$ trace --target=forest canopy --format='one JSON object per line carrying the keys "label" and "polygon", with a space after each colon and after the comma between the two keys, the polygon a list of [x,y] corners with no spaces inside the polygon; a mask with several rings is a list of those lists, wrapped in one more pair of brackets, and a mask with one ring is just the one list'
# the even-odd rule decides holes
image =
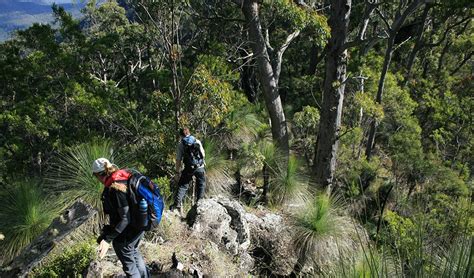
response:
{"label": "forest canopy", "polygon": [[[259,192],[254,202],[284,210],[284,204],[304,201],[300,197],[312,192],[337,194],[346,203],[341,214],[353,217],[365,228],[377,249],[391,253],[406,276],[428,275],[435,272],[434,250],[449,250],[461,242],[471,248],[474,228],[472,200],[474,161],[473,149],[474,111],[473,68],[474,41],[472,1],[462,0],[352,0],[205,0],[158,0],[152,1],[125,0],[119,1],[88,2],[80,18],[75,18],[60,6],[52,5],[55,24],[33,24],[0,44],[0,184],[4,190],[0,207],[0,231],[5,237],[24,236],[9,228],[24,224],[11,217],[16,205],[4,201],[12,195],[24,194],[36,209],[49,210],[53,207],[44,196],[63,193],[74,187],[74,194],[62,200],[64,205],[83,193],[82,181],[67,187],[62,170],[101,148],[122,167],[134,167],[159,181],[168,195],[174,172],[174,160],[179,127],[187,126],[202,139],[208,153],[209,194],[217,194],[229,189],[222,186],[222,180],[235,176],[251,180]],[[47,226],[52,216],[47,215],[25,224],[33,226],[17,248],[7,240],[0,242],[8,251],[8,260]],[[91,203],[98,200],[100,185],[91,185]],[[81,173],[89,176],[90,161],[81,161]],[[315,203],[331,203],[322,197],[315,197]]]}

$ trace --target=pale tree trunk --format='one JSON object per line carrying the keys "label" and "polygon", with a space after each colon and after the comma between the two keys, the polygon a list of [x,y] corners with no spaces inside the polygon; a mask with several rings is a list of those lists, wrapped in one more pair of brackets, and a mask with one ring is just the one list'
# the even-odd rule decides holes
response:
{"label": "pale tree trunk", "polygon": [[351,0],[331,0],[331,14],[328,22],[331,29],[331,36],[328,43],[328,52],[326,58],[326,74],[324,84],[319,131],[316,149],[314,169],[316,181],[320,186],[326,187],[330,190],[333,180],[336,167],[336,160],[341,122],[345,86],[347,59],[347,50],[344,46],[347,40],[348,27],[351,8]]}
{"label": "pale tree trunk", "polygon": [[286,43],[276,53],[276,58],[271,59],[263,33],[259,16],[259,5],[257,0],[246,0],[244,1],[235,1],[241,8],[249,28],[249,35],[253,52],[257,60],[260,80],[262,85],[265,102],[270,118],[272,135],[273,139],[284,153],[288,154],[289,150],[288,133],[287,125],[282,103],[278,90],[278,80],[281,67],[281,61],[283,53],[286,49],[291,41],[300,33],[296,32],[289,36]]}

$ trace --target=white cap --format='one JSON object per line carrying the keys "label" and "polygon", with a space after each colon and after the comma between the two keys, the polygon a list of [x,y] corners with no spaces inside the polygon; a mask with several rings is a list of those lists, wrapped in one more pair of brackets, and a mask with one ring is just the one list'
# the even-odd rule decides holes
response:
{"label": "white cap", "polygon": [[105,167],[108,163],[108,165],[114,165],[112,164],[111,164],[109,160],[105,158],[99,158],[95,160],[92,165],[92,172],[95,173],[99,173],[105,170],[106,170]]}

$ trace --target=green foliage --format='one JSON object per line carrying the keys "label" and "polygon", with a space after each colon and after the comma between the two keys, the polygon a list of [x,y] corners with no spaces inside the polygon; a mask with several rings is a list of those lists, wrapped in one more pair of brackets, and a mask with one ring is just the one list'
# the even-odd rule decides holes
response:
{"label": "green foliage", "polygon": [[[303,267],[306,262],[311,261],[318,264],[321,267],[332,267],[334,262],[331,257],[335,250],[330,250],[333,248],[339,248],[341,252],[347,252],[351,248],[347,246],[347,242],[356,235],[354,225],[347,217],[342,215],[343,205],[340,198],[323,194],[319,194],[313,199],[305,203],[303,207],[292,215],[293,243],[299,257],[299,264]],[[330,269],[324,269],[325,274]]]}
{"label": "green foliage", "polygon": [[361,241],[357,242],[363,247],[361,252],[357,254],[351,254],[348,259],[341,256],[339,264],[336,268],[334,273],[328,276],[333,277],[355,278],[368,277],[402,277],[402,273],[399,262],[391,255],[387,252],[382,250],[378,250],[375,246],[371,245],[364,247]]}
{"label": "green foliage", "polygon": [[379,122],[383,119],[384,115],[384,113],[382,105],[376,103],[373,97],[373,96],[361,92],[357,92],[355,95],[354,99],[355,103],[359,105],[362,110],[363,108],[363,112],[369,115],[374,118],[377,122]]}
{"label": "green foliage", "polygon": [[65,250],[60,254],[52,258],[44,265],[34,270],[31,277],[45,278],[48,277],[82,277],[83,272],[85,271],[95,257],[96,251],[94,245],[90,242],[86,242],[77,244]]}
{"label": "green foliage", "polygon": [[245,105],[234,110],[227,114],[224,120],[224,124],[225,126],[222,132],[222,141],[226,146],[230,150],[234,150],[239,149],[241,145],[245,144],[249,144],[258,137],[260,130],[265,129],[266,125],[262,123],[259,117],[252,109],[249,105]]}
{"label": "green foliage", "polygon": [[273,143],[266,140],[260,140],[262,141],[255,142],[248,144],[243,145],[243,150],[240,156],[239,167],[242,175],[247,176],[257,175],[265,165],[271,171],[275,172],[278,166],[277,161],[281,159],[281,155],[279,154],[277,149]]}
{"label": "green foliage", "polygon": [[297,30],[301,30],[306,28],[309,29],[313,36],[312,37],[319,46],[324,46],[329,35],[330,31],[326,18],[322,15],[311,9],[307,9],[300,6],[289,0],[268,0],[263,2],[263,8],[266,9],[273,10],[272,16],[276,16],[276,22],[288,28],[288,32],[293,32]]}
{"label": "green foliage", "polygon": [[201,56],[199,59],[200,63],[198,64],[190,78],[188,91],[190,92],[186,101],[186,110],[181,119],[183,125],[200,126],[205,123],[209,127],[215,127],[223,121],[225,115],[232,110],[233,99],[238,100],[238,93],[234,91],[229,81],[235,80],[235,76],[223,60],[219,57],[207,56]]}
{"label": "green foliage", "polygon": [[[296,223],[305,236],[302,237],[296,236],[302,239],[308,237],[312,239],[317,239],[340,234],[339,220],[336,212],[340,209],[340,205],[337,199],[322,194],[317,196],[314,200],[310,201],[308,205],[302,213],[296,216]],[[310,244],[314,244],[317,242],[302,242],[298,245],[305,246]]]}
{"label": "green foliage", "polygon": [[336,171],[337,177],[343,184],[345,190],[345,194],[350,197],[354,197],[359,196],[363,193],[365,185],[364,183],[364,179],[369,180],[374,180],[378,175],[380,171],[381,163],[378,157],[375,157],[368,161],[364,158],[361,158],[357,160],[354,160],[350,152],[341,153],[340,159],[340,163],[341,167]]}
{"label": "green foliage", "polygon": [[[156,177],[164,196],[171,196],[169,178],[173,172],[176,142],[176,125],[185,123],[204,138],[210,194],[229,191],[224,186],[230,181],[227,154],[231,160],[237,158],[239,174],[254,178],[257,186],[261,186],[263,173],[268,174],[270,204],[278,205],[300,195],[300,184],[306,184],[305,167],[298,165],[293,157],[283,159],[269,140],[271,135],[255,62],[241,8],[230,1],[126,1],[131,10],[126,10],[115,1],[89,1],[79,21],[59,6],[53,5],[55,25],[35,24],[0,45],[0,184],[36,199],[26,218],[24,244],[45,225],[50,205],[43,202],[40,192],[30,193],[21,185],[9,185],[8,181],[24,176],[46,177],[48,193],[60,200],[59,207],[80,196],[100,208],[99,198],[102,187],[90,174],[90,162],[100,156],[108,157],[121,166],[134,166],[151,177]],[[342,122],[340,130],[335,185],[351,202],[350,211],[363,216],[368,229],[374,230],[387,187],[393,188],[387,201],[377,244],[347,263],[343,277],[394,276],[453,276],[467,273],[467,242],[456,242],[473,232],[474,223],[472,219],[473,125],[473,91],[471,66],[473,42],[470,2],[464,0],[436,1],[436,5],[423,5],[408,17],[398,36],[409,35],[411,39],[395,45],[380,104],[375,101],[387,42],[383,39],[349,48]],[[257,3],[268,52],[272,60],[293,32],[300,32],[283,56],[280,79],[277,85],[293,135],[291,153],[302,155],[311,163],[319,122],[320,92],[325,74],[325,47],[330,31],[326,21],[332,11],[319,1],[264,0]],[[298,230],[301,239],[311,243],[300,243],[300,250],[319,248],[329,241],[328,233],[342,238],[331,223],[338,222],[343,227],[350,226],[329,209],[330,205],[322,199],[312,204],[306,213],[308,225]],[[354,40],[363,22],[366,3],[352,3],[349,28]],[[363,156],[373,118],[377,122],[376,147],[370,160]],[[373,12],[364,38],[378,37],[384,26],[379,15]],[[403,5],[385,1],[379,7],[389,22]],[[109,143],[88,143],[92,138],[111,138],[130,161],[123,160]],[[429,8],[428,21],[420,25],[424,8]],[[411,54],[418,51],[411,69],[406,68]],[[441,254],[435,250],[457,250],[463,252]],[[6,237],[4,244],[13,236],[1,227]],[[421,39],[417,40],[419,26],[424,28]],[[176,62],[177,72],[173,74],[172,62]],[[36,211],[46,211],[44,220]],[[403,263],[403,274],[397,268]],[[5,247],[10,255],[16,252]],[[50,275],[62,275],[53,270]]]}
{"label": "green foliage", "polygon": [[162,177],[158,177],[157,179],[154,179],[154,181],[158,186],[160,190],[160,192],[164,199],[168,201],[171,200],[173,192],[172,193],[171,186],[171,180],[166,176]]}
{"label": "green foliage", "polygon": [[132,159],[124,154],[117,152],[111,141],[103,140],[104,141],[86,143],[72,147],[66,152],[59,154],[47,174],[46,179],[50,184],[51,189],[65,194],[64,198],[69,202],[74,201],[79,198],[87,202],[100,211],[102,211],[101,195],[103,190],[103,186],[97,178],[92,175],[91,165],[94,160],[101,157],[105,157],[118,166],[127,166],[127,160]]}
{"label": "green foliage", "polygon": [[276,206],[281,206],[295,200],[297,204],[305,202],[309,195],[308,190],[309,182],[309,178],[300,172],[301,170],[300,164],[295,156],[290,156],[285,169],[283,161],[280,162],[275,172],[271,175],[270,186],[270,204]]}
{"label": "green foliage", "polygon": [[319,112],[316,108],[309,106],[304,106],[302,111],[296,112],[293,116],[293,121],[292,130],[295,137],[292,147],[296,149],[301,149],[302,153],[304,153],[308,160],[312,159],[314,156],[314,152],[316,141],[316,135],[318,130],[319,122],[320,117]]}
{"label": "green foliage", "polygon": [[428,275],[436,275],[440,277],[446,278],[451,277],[472,277],[474,274],[474,268],[472,263],[472,259],[474,250],[474,240],[472,236],[470,237],[462,237],[456,240],[456,242],[452,245],[450,249],[445,252],[441,257],[440,261],[437,262],[437,267],[432,268],[434,271]]}
{"label": "green foliage", "polygon": [[232,174],[230,168],[230,163],[222,152],[221,145],[216,141],[212,139],[205,139],[203,145],[206,155],[205,161],[206,165],[206,189],[209,196],[223,194],[230,194],[230,187],[233,181]]}
{"label": "green foliage", "polygon": [[40,185],[37,181],[31,180],[19,180],[12,183],[0,193],[0,230],[6,238],[0,242],[0,246],[3,251],[2,256],[4,262],[7,262],[15,257],[26,246],[39,235],[48,227],[52,220],[59,212],[62,207],[56,199],[44,194]]}

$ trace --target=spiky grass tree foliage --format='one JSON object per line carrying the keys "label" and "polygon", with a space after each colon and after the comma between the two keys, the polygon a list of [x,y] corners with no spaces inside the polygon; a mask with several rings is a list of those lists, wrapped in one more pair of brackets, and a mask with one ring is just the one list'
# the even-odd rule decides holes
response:
{"label": "spiky grass tree foliage", "polygon": [[382,277],[386,278],[395,277],[403,277],[402,269],[400,263],[392,256],[388,252],[380,251],[373,245],[366,246],[361,242],[362,251],[356,254],[352,254],[348,257],[341,254],[338,264],[334,272],[328,274],[329,277],[353,278],[368,277]]}
{"label": "spiky grass tree foliage", "polygon": [[276,146],[272,142],[265,140],[261,140],[257,145],[257,153],[260,155],[262,166],[263,190],[261,199],[265,204],[268,203],[268,194],[270,190],[270,181],[272,176],[278,171],[279,163],[283,157]]}
{"label": "spiky grass tree foliage", "polygon": [[354,240],[356,237],[355,224],[351,222],[349,218],[341,215],[343,205],[340,198],[321,194],[307,202],[303,208],[293,214],[293,225],[294,235],[293,242],[299,256],[298,262],[294,269],[297,274],[303,268],[306,263],[311,262],[323,273],[328,269],[332,267],[334,262],[336,262],[340,252],[353,252],[354,246]]}
{"label": "spiky grass tree foliage", "polygon": [[294,201],[300,204],[305,202],[310,195],[308,189],[308,178],[305,174],[301,173],[299,161],[295,156],[290,156],[286,165],[285,165],[284,161],[278,162],[277,168],[270,177],[270,183],[269,187],[270,195],[270,204],[276,206],[285,204]]}
{"label": "spiky grass tree foliage", "polygon": [[260,121],[258,115],[253,112],[251,106],[247,107],[240,109],[235,110],[228,114],[225,120],[225,128],[222,133],[222,141],[225,146],[230,150],[235,150],[239,149],[242,144],[250,143],[255,140],[258,136],[261,129],[265,129],[266,125]]}
{"label": "spiky grass tree foliage", "polygon": [[4,240],[0,241],[1,256],[4,262],[8,262],[14,257],[35,238],[46,229],[62,207],[58,204],[54,198],[48,198],[42,191],[38,182],[28,180],[24,180],[10,185],[0,193],[0,230],[4,235]]}
{"label": "spiky grass tree foliage", "polygon": [[221,146],[217,141],[210,139],[204,140],[204,148],[206,155],[205,161],[206,165],[205,167],[206,171],[206,190],[208,195],[212,195],[225,194],[229,193],[234,180],[231,176],[229,168],[230,165],[229,162],[220,150]]}
{"label": "spiky grass tree foliage", "polygon": [[46,178],[50,184],[49,186],[55,191],[62,193],[63,197],[69,202],[73,201],[80,198],[102,212],[101,196],[103,189],[103,185],[92,174],[91,166],[94,160],[103,156],[120,167],[128,166],[126,162],[130,159],[124,155],[117,153],[110,141],[103,141],[101,142],[94,142],[82,144],[71,148],[66,152],[59,154],[48,173]]}
{"label": "spiky grass tree foliage", "polygon": [[437,261],[436,266],[432,268],[434,270],[427,276],[431,275],[444,278],[453,277],[474,277],[474,264],[473,260],[474,254],[474,238],[471,236],[466,236],[459,239],[452,245],[450,249],[442,254]]}

